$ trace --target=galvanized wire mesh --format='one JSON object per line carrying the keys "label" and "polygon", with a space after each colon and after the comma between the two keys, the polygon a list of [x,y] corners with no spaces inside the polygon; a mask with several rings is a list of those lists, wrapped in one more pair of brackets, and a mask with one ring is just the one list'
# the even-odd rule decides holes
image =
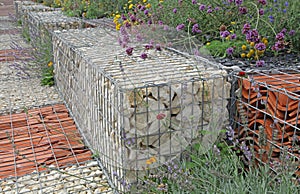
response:
{"label": "galvanized wire mesh", "polygon": [[294,173],[299,176],[300,161],[299,163],[300,155],[299,149],[300,143],[299,114],[300,97],[299,94],[299,70],[296,68],[287,68],[285,69],[258,71],[252,71],[244,77],[238,76],[233,76],[234,83],[235,87],[232,94],[233,98],[231,105],[232,114],[231,119],[235,133],[235,140],[238,140],[245,155],[246,162],[249,164],[253,158],[256,163],[262,163],[268,165],[276,172],[280,172],[284,169]]}
{"label": "galvanized wire mesh", "polygon": [[[112,180],[119,188],[123,188],[136,181],[145,173],[145,169],[156,167],[181,154],[192,141],[197,138],[202,138],[202,145],[206,151],[216,139],[219,131],[226,124],[228,113],[226,106],[229,97],[230,85],[227,81],[227,72],[218,69],[203,61],[193,59],[170,50],[165,50],[160,52],[150,51],[146,60],[141,59],[137,54],[130,56],[125,55],[118,44],[117,39],[112,38],[117,36],[108,29],[94,29],[71,30],[67,32],[55,32],[53,36],[54,56],[57,85],[91,147],[99,155],[100,159],[110,174]],[[149,159],[155,162],[149,166]]]}

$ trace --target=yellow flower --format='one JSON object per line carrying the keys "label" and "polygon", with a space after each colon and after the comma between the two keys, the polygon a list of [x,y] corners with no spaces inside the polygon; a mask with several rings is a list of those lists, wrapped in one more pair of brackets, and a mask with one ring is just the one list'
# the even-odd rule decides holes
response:
{"label": "yellow flower", "polygon": [[132,0],[128,1],[128,3],[132,3],[132,1],[130,1]]}
{"label": "yellow flower", "polygon": [[128,8],[131,9],[133,8],[133,4],[130,4]]}
{"label": "yellow flower", "polygon": [[247,53],[246,57],[247,55],[247,58],[249,58],[253,55],[250,53],[251,52]]}
{"label": "yellow flower", "polygon": [[245,52],[244,54],[243,52],[241,55],[242,58],[245,58],[246,56]]}
{"label": "yellow flower", "polygon": [[119,19],[121,17],[120,14],[116,14],[115,17],[117,19]]}
{"label": "yellow flower", "polygon": [[235,22],[231,22],[232,25],[235,25],[237,23]]}
{"label": "yellow flower", "polygon": [[230,30],[230,33],[234,33],[234,30]]}
{"label": "yellow flower", "polygon": [[266,39],[264,39],[262,40],[265,45],[267,46],[268,44],[268,40]]}
{"label": "yellow flower", "polygon": [[212,43],[209,42],[207,42],[206,45],[208,46]]}
{"label": "yellow flower", "polygon": [[255,53],[254,49],[250,49],[249,53],[252,55]]}
{"label": "yellow flower", "polygon": [[154,156],[152,157],[147,160],[146,159],[146,164],[149,165],[157,161],[155,157]]}
{"label": "yellow flower", "polygon": [[255,42],[250,42],[250,46],[252,46],[252,48],[255,44]]}
{"label": "yellow flower", "polygon": [[247,46],[246,45],[242,45],[241,49],[242,47],[242,50],[246,50],[247,48]]}
{"label": "yellow flower", "polygon": [[151,9],[151,4],[149,2],[145,7],[149,9],[150,7]]}
{"label": "yellow flower", "polygon": [[120,30],[121,24],[116,24],[116,30]]}
{"label": "yellow flower", "polygon": [[225,38],[226,40],[230,40],[230,35]]}
{"label": "yellow flower", "polygon": [[258,50],[256,51],[257,55],[262,55],[264,52],[264,50],[260,50],[262,51]]}
{"label": "yellow flower", "polygon": [[52,67],[53,63],[51,60],[48,64],[48,67]]}
{"label": "yellow flower", "polygon": [[143,3],[146,3],[147,1],[148,0],[143,0]]}

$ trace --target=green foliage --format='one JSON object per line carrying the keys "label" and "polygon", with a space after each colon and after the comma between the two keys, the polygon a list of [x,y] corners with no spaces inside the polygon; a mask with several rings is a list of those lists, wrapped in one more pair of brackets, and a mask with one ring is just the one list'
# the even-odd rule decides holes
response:
{"label": "green foliage", "polygon": [[226,52],[227,48],[231,47],[234,48],[236,53],[242,52],[241,51],[241,49],[242,45],[246,44],[245,42],[241,41],[226,41],[214,40],[207,44],[201,48],[200,49],[200,53],[204,53],[208,51],[205,50],[208,50],[212,56],[220,56],[225,57],[229,55]]}
{"label": "green foliage", "polygon": [[42,30],[47,34],[45,34],[44,39],[36,38],[36,42],[34,55],[35,61],[36,64],[42,67],[42,72],[41,85],[46,85],[50,86],[54,85],[54,69],[53,64],[52,45],[50,35],[48,34],[46,30]]}
{"label": "green foliage", "polygon": [[245,168],[244,164],[232,149],[232,147],[227,145],[224,141],[218,141],[220,142],[205,154],[202,154],[201,146],[198,142],[192,146],[188,154],[189,157],[183,162],[170,162],[162,166],[154,173],[145,177],[142,184],[131,189],[130,193],[188,193],[192,194],[205,193],[216,193],[247,194],[251,193],[255,194],[260,193],[296,193],[300,190],[300,185],[290,171],[284,171],[276,174],[267,166],[260,166],[256,167],[252,166]]}
{"label": "green foliage", "polygon": [[27,27],[23,27],[22,30],[22,37],[28,42],[32,41],[31,40],[29,33],[29,28]]}

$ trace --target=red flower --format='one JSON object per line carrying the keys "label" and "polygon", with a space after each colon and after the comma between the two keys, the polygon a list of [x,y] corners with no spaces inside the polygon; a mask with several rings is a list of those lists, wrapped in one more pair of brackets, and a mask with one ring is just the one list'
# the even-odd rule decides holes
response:
{"label": "red flower", "polygon": [[240,76],[245,76],[247,74],[243,71],[242,71],[237,74]]}
{"label": "red flower", "polygon": [[155,117],[159,120],[161,120],[165,118],[167,116],[163,113],[160,113]]}

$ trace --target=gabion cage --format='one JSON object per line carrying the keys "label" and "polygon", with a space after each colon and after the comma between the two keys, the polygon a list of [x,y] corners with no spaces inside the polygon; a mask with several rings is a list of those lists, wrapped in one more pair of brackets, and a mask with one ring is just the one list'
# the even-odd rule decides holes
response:
{"label": "gabion cage", "polygon": [[28,23],[28,13],[33,12],[46,12],[53,11],[57,10],[57,9],[50,7],[39,4],[37,4],[31,1],[15,1],[16,14],[17,18],[21,20],[22,22],[23,27],[27,27]]}
{"label": "gabion cage", "polygon": [[281,70],[277,70],[253,71],[245,76],[234,76],[233,83],[236,87],[233,87],[233,100],[231,109],[234,110],[231,119],[233,126],[235,140],[239,141],[241,149],[244,153],[246,163],[250,163],[254,159],[255,163],[265,164],[271,167],[275,172],[279,172],[283,169],[296,173],[294,174],[300,176],[300,165],[299,161],[300,157],[300,131],[299,127],[300,109],[300,92],[299,71],[296,69],[287,69]]}
{"label": "gabion cage", "polygon": [[[55,32],[53,37],[56,83],[88,143],[100,159],[110,174],[111,178],[118,188],[124,189],[124,184],[135,182],[145,173],[145,169],[155,168],[167,161],[181,154],[193,140],[200,139],[204,150],[208,150],[215,141],[219,132],[228,121],[227,101],[230,95],[230,85],[227,81],[227,73],[212,66],[204,61],[191,58],[170,50],[156,51],[149,51],[147,60],[141,59],[137,53],[130,56],[123,53],[116,39],[112,38],[115,34],[111,31],[98,28],[92,29],[70,30],[66,32]],[[155,160],[154,164],[148,165],[149,159]]]}
{"label": "gabion cage", "polygon": [[45,40],[49,40],[51,38],[50,36],[52,31],[57,30],[64,30],[81,28],[83,27],[83,23],[81,19],[73,17],[68,17],[64,15],[61,11],[51,11],[49,12],[30,12],[29,11],[27,20],[29,33],[33,45],[36,46],[37,43],[42,42]]}

